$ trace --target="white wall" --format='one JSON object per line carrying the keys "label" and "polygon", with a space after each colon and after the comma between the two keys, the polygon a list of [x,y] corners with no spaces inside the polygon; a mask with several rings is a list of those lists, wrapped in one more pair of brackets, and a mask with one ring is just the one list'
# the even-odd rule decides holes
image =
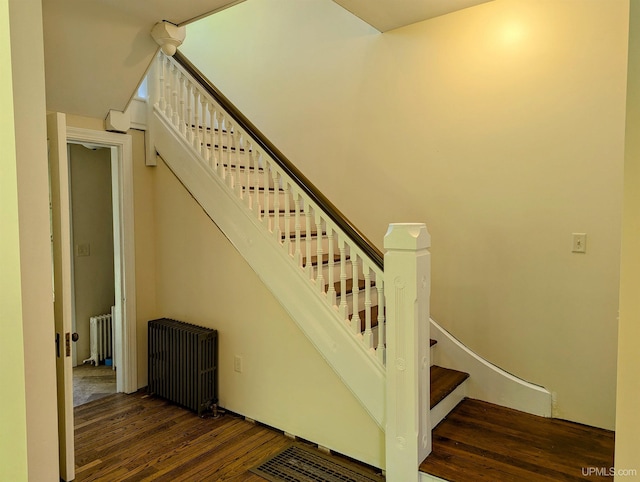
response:
{"label": "white wall", "polygon": [[[628,1],[538,0],[499,0],[383,34],[377,32],[330,1],[251,0],[189,26],[183,52],[373,241],[380,246],[388,222],[426,221],[433,239],[432,317],[472,349],[508,371],[551,390],[556,398],[554,416],[608,428],[614,427],[619,259],[628,14]],[[587,232],[587,254],[571,254],[572,232]]]}
{"label": "white wall", "polygon": [[[10,331],[7,340],[11,345],[9,353],[19,357],[23,349],[24,359],[15,358],[1,364],[0,370],[10,375],[15,391],[5,391],[3,397],[13,397],[10,415],[16,418],[10,423],[8,433],[3,432],[2,438],[12,444],[2,455],[3,461],[8,460],[9,468],[18,470],[6,480],[28,480],[42,482],[59,480],[58,467],[58,453],[52,271],[49,219],[49,202],[44,85],[44,63],[41,4],[39,0],[9,0],[10,45],[3,35],[2,47],[6,56],[6,46],[11,48],[10,59],[3,55],[1,84],[4,96],[11,85],[4,74],[11,72],[13,87],[13,124],[6,116],[10,113],[2,107],[2,133],[13,138],[15,143],[3,143],[3,176],[5,166],[15,163],[15,173],[9,172],[7,197],[17,196],[17,214],[15,208],[15,198],[8,205],[13,220],[8,231],[11,242],[8,252],[1,256],[18,254],[15,249],[15,215],[17,215],[20,256],[10,264],[9,292],[14,294],[12,320],[1,320],[3,326],[7,321]],[[6,30],[6,0],[0,3],[1,15]],[[25,448],[28,479],[24,478]],[[19,278],[15,272],[16,260],[20,267]],[[24,390],[17,378],[24,375]],[[21,302],[20,311],[16,309],[15,302]],[[14,345],[23,343],[22,350]],[[23,442],[26,428],[26,448]],[[10,61],[11,70],[5,68]]]}
{"label": "white wall", "polygon": [[637,408],[640,397],[640,385],[638,381],[638,368],[640,364],[640,300],[637,289],[640,285],[640,258],[637,247],[640,241],[640,139],[637,134],[640,127],[640,5],[636,2],[631,2],[627,104],[627,119],[626,136],[623,234],[620,291],[620,310],[618,360],[616,435],[615,465],[617,469],[637,469],[636,477],[620,477],[615,480],[640,480],[640,413]]}
{"label": "white wall", "polygon": [[[79,364],[90,357],[90,317],[110,312],[115,300],[113,221],[111,185],[111,154],[110,149],[91,150],[79,144],[71,144],[69,150],[70,155],[72,224],[74,255],[75,330],[79,336],[79,340],[74,344]],[[90,247],[88,252],[79,250],[81,245]]]}
{"label": "white wall", "polygon": [[[348,389],[343,384],[240,255],[179,182],[163,162],[159,161],[155,173],[155,213],[156,291],[158,312],[163,316],[217,329],[219,334],[219,403],[223,407],[379,467],[384,466],[384,435]],[[234,371],[234,356],[242,357],[242,373]]]}

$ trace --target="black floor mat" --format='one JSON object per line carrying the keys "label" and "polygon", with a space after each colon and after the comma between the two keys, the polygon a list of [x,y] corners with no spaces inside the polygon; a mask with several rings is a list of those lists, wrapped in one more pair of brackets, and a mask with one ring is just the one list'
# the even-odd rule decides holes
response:
{"label": "black floor mat", "polygon": [[272,482],[381,482],[385,480],[384,476],[370,473],[356,466],[343,462],[335,457],[326,455],[313,448],[296,443],[275,455],[250,471]]}

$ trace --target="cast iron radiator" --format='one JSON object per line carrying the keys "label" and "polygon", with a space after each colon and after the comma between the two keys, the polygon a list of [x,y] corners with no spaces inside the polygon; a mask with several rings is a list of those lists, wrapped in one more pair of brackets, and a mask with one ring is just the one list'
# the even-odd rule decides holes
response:
{"label": "cast iron radiator", "polygon": [[148,392],[196,412],[200,415],[218,402],[217,385],[217,331],[179,321],[164,318],[148,321]]}

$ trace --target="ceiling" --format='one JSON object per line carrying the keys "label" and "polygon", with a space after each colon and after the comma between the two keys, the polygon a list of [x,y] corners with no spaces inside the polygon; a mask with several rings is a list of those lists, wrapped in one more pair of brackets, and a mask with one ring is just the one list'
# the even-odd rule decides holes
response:
{"label": "ceiling", "polygon": [[487,2],[492,0],[332,0],[381,32],[388,31],[473,6]]}
{"label": "ceiling", "polygon": [[[246,0],[42,0],[44,36],[47,110],[103,119],[111,109],[124,111],[144,75],[158,47],[149,34],[152,28],[161,19],[180,25],[240,3]],[[333,0],[338,4],[382,32],[479,4],[491,0]]]}
{"label": "ceiling", "polygon": [[43,16],[47,110],[104,119],[111,108],[123,112],[144,75],[158,47],[150,35],[151,28],[160,20],[166,20],[176,24],[183,24],[210,13],[215,12],[245,0],[42,0]]}

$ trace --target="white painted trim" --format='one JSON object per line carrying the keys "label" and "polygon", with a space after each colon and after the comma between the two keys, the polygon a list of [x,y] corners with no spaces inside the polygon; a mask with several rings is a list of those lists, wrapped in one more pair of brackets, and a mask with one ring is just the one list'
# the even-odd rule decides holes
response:
{"label": "white painted trim", "polygon": [[164,161],[185,186],[267,286],[300,328],[381,428],[385,425],[385,370],[356,338],[345,323],[341,322],[337,312],[319,297],[302,270],[296,268],[271,234],[267,233],[259,220],[250,215],[243,203],[221,179],[210,172],[201,162],[192,146],[184,142],[166,122],[164,116],[155,111],[150,119],[150,129],[155,132],[155,148]]}
{"label": "white painted trim", "polygon": [[469,379],[467,378],[448,395],[430,410],[432,427],[435,428],[467,395],[467,384]]}
{"label": "white painted trim", "polygon": [[450,482],[446,479],[444,479],[422,472],[420,472],[420,482]]}
{"label": "white painted trim", "polygon": [[456,339],[431,318],[431,338],[437,340],[437,349],[435,353],[435,364],[441,366],[454,369],[468,373],[470,377],[467,381],[467,397],[482,400],[502,406],[545,417],[551,417],[552,401],[551,393],[542,387],[522,380],[490,363],[473,352]]}
{"label": "white painted trim", "polygon": [[114,214],[119,216],[120,229],[121,265],[121,283],[122,329],[121,333],[116,332],[116,337],[120,338],[121,353],[116,353],[116,365],[120,368],[119,373],[123,376],[118,376],[117,391],[131,393],[138,389],[137,383],[136,326],[135,261],[134,214],[133,179],[132,140],[129,135],[71,127],[67,127],[67,142],[74,143],[88,143],[105,147],[115,148],[118,177],[118,196],[119,212]]}

